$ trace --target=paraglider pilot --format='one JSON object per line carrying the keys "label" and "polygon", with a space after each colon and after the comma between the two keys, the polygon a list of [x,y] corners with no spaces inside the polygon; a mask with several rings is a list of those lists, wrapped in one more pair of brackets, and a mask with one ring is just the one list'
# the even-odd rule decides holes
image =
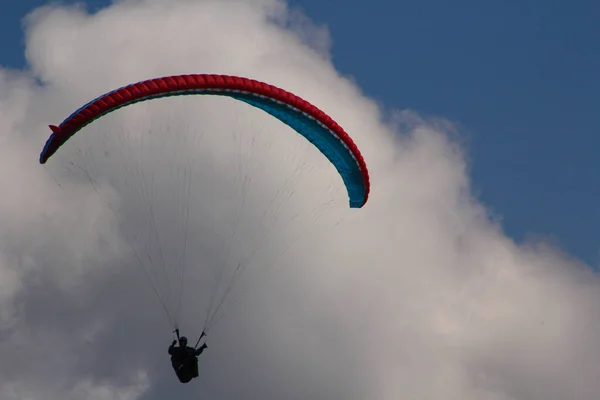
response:
{"label": "paraglider pilot", "polygon": [[[179,338],[179,330],[177,328],[176,331],[180,346],[176,347],[177,340],[174,339],[168,350],[169,355],[171,355],[171,359],[172,365],[179,380],[183,383],[188,383],[194,378],[198,377],[198,360],[197,356],[201,354],[207,347],[206,342],[199,348],[195,348],[187,345],[187,338],[183,336]],[[198,340],[198,342],[206,335],[203,331],[202,334]]]}

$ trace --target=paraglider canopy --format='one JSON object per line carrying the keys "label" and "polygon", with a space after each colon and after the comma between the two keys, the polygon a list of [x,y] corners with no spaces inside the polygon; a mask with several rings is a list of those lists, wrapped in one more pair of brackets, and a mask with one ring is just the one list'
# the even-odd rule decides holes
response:
{"label": "paraglider canopy", "polygon": [[368,199],[370,188],[369,176],[366,164],[359,150],[348,134],[329,116],[307,101],[289,92],[263,82],[237,76],[197,74],[165,77],[152,79],[125,86],[102,95],[78,109],[57,126],[51,125],[52,134],[47,141],[40,155],[40,163],[44,164],[67,140],[88,124],[108,113],[131,104],[160,97],[197,94],[227,96],[259,108],[272,115],[291,127],[308,140],[322,152],[336,168],[343,180],[348,192],[350,207],[357,208],[364,206]]}

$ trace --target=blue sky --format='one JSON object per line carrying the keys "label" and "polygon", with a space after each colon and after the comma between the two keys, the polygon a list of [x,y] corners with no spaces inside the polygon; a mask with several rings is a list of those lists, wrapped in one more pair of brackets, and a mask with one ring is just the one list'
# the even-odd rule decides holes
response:
{"label": "blue sky", "polygon": [[[366,93],[391,108],[409,108],[425,115],[443,117],[457,123],[468,147],[473,189],[478,198],[496,213],[503,216],[503,225],[508,235],[519,241],[528,233],[556,236],[563,249],[595,266],[600,262],[597,240],[600,235],[600,191],[597,184],[600,165],[596,155],[599,142],[600,122],[597,109],[600,102],[600,2],[581,0],[568,2],[552,0],[477,1],[473,0],[423,0],[419,2],[297,0],[289,2],[302,9],[312,19],[329,27],[333,43],[332,53],[335,65],[342,73],[353,76]],[[20,68],[24,66],[21,18],[44,1],[22,0],[4,5],[0,18],[0,63],[3,67]],[[92,10],[109,2],[86,1]]]}

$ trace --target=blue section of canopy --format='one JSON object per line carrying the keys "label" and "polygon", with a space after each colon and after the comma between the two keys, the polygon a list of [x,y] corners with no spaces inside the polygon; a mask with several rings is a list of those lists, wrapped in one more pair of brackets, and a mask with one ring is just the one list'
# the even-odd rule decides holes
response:
{"label": "blue section of canopy", "polygon": [[269,98],[260,97],[250,94],[227,94],[232,97],[263,110],[289,126],[303,136],[322,152],[336,168],[343,180],[348,192],[351,208],[361,208],[365,201],[366,189],[364,177],[352,152],[346,147],[345,143],[323,124],[309,115],[298,110],[285,103],[275,101]]}

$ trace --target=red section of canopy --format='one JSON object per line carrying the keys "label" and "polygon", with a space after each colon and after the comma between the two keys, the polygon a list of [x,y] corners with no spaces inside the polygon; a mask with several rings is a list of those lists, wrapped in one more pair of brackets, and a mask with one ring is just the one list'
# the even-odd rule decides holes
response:
{"label": "red section of canopy", "polygon": [[126,86],[104,95],[93,101],[61,123],[60,127],[50,126],[55,136],[47,145],[44,156],[40,161],[44,163],[73,135],[83,127],[100,116],[116,108],[138,100],[167,93],[200,90],[239,91],[265,97],[288,105],[306,114],[320,122],[335,134],[347,147],[351,151],[359,166],[365,182],[366,191],[365,196],[365,204],[368,198],[370,190],[370,181],[366,164],[356,145],[344,129],[325,113],[307,101],[289,92],[266,83],[247,78],[224,75],[200,74],[192,74],[157,78],[140,82]]}

